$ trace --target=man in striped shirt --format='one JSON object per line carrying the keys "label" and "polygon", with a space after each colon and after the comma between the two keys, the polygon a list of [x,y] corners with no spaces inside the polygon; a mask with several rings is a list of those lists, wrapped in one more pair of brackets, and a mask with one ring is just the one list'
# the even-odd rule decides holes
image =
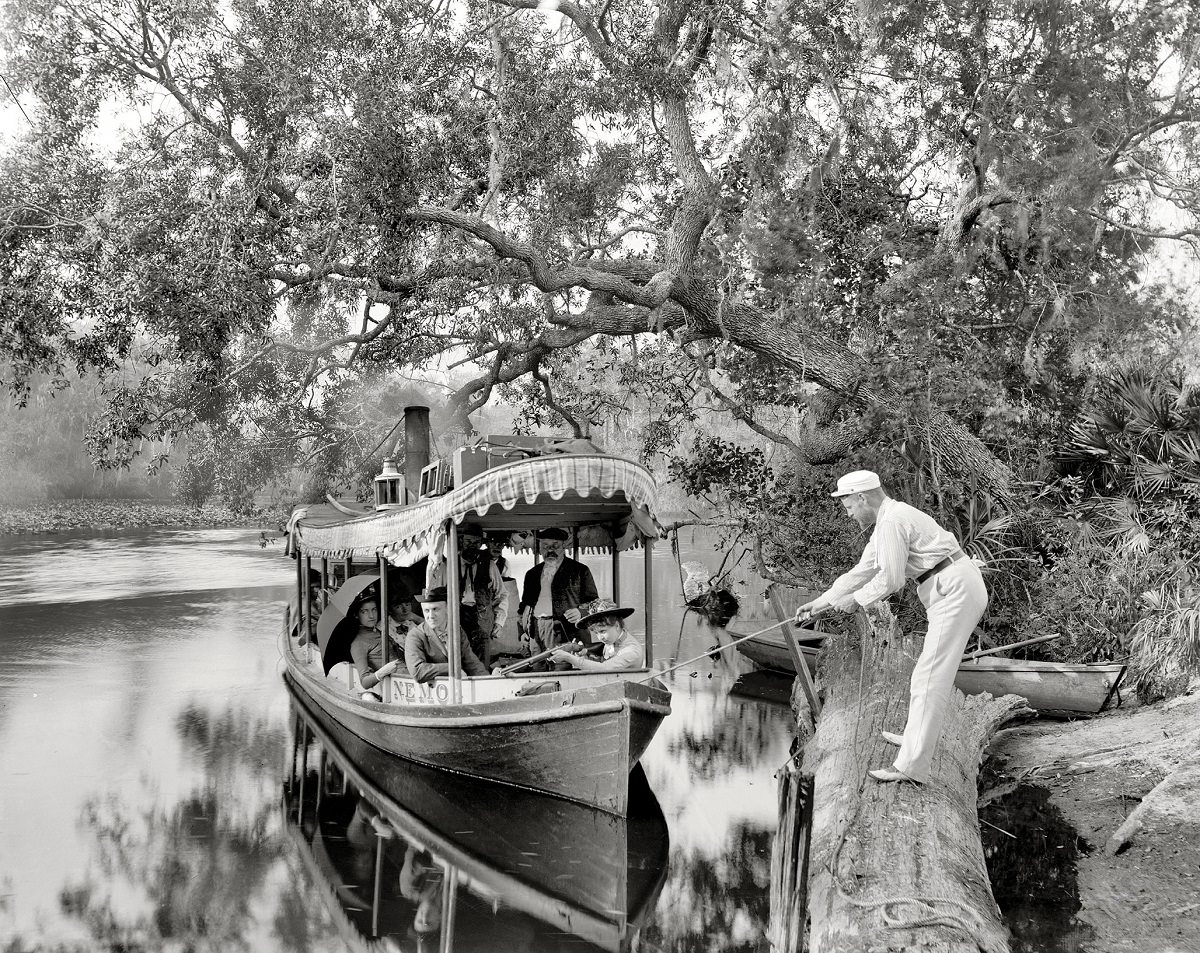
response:
{"label": "man in striped shirt", "polygon": [[797,609],[797,623],[829,610],[848,612],[873,603],[901,589],[908,579],[916,580],[919,597],[927,612],[928,630],[910,682],[910,706],[903,735],[883,731],[884,740],[899,747],[893,769],[874,769],[868,774],[879,782],[907,780],[923,784],[929,777],[934,750],[941,733],[957,669],[969,637],[985,610],[988,596],[979,568],[962,550],[956,538],[937,524],[933,518],[910,505],[888,497],[874,471],[859,470],[842,476],[832,497],[840,498],[846,513],[864,529],[874,526],[858,565],[839,577],[822,595]]}

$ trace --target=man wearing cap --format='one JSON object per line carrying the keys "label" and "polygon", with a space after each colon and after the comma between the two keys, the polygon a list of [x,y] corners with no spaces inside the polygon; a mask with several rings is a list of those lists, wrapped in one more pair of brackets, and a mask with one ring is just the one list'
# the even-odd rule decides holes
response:
{"label": "man wearing cap", "polygon": [[903,735],[884,731],[884,740],[900,747],[893,769],[876,769],[868,772],[873,779],[884,782],[907,780],[923,784],[929,777],[934,749],[940,735],[958,666],[969,636],[981,618],[989,598],[978,566],[964,554],[956,538],[927,514],[886,494],[876,473],[862,469],[842,476],[832,497],[840,498],[846,513],[864,529],[874,526],[858,565],[838,578],[824,593],[796,610],[797,623],[829,610],[848,612],[871,604],[901,589],[908,578],[916,581],[918,596],[927,613],[928,629],[911,678],[909,712]]}
{"label": "man wearing cap", "polygon": [[589,602],[580,607],[579,628],[587,632],[591,642],[603,644],[600,660],[592,659],[581,653],[576,654],[564,648],[555,650],[550,657],[552,661],[585,671],[637,670],[645,666],[645,645],[627,630],[623,620],[636,610],[629,608],[620,607],[613,600],[600,598]]}
{"label": "man wearing cap", "polygon": [[569,535],[565,529],[549,528],[536,532],[543,561],[529,570],[525,576],[519,615],[525,631],[544,650],[567,641],[580,617],[579,607],[599,597],[590,568],[564,554]]}
{"label": "man wearing cap", "polygon": [[[424,622],[420,625],[411,627],[405,636],[405,660],[409,673],[420,683],[432,682],[436,677],[449,674],[447,591],[443,585],[423,591],[419,596]],[[467,675],[488,675],[488,670],[473,652],[461,626],[458,634],[462,669]]]}

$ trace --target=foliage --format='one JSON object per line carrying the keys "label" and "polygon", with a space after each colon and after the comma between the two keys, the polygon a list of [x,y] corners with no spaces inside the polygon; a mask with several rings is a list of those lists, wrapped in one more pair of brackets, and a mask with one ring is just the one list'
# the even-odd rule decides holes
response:
{"label": "foliage", "polygon": [[[191,429],[240,434],[248,447],[272,447],[271,466],[284,471],[306,452],[346,442],[361,384],[386,370],[424,368],[444,354],[471,369],[453,396],[455,413],[478,409],[506,386],[538,402],[545,396],[530,375],[573,381],[567,416],[530,412],[531,427],[623,412],[626,375],[642,376],[664,411],[642,425],[646,453],[667,449],[697,387],[696,348],[717,356],[737,401],[796,407],[821,431],[856,419],[894,433],[909,429],[1004,501],[1015,429],[1051,426],[1097,356],[1188,320],[1139,276],[1164,202],[1189,241],[1194,215],[1196,69],[1189,52],[1190,6],[1008,3],[890,7],[761,3],[580,3],[548,13],[523,0],[346,4],[317,0],[152,5],[90,0],[8,0],[5,9],[6,77],[31,125],[0,162],[3,380],[22,398],[33,373],[77,365],[104,377],[107,409],[90,445],[98,460],[121,467],[144,438],[171,440]],[[806,404],[815,389],[837,409],[828,420]],[[151,372],[124,377],[128,361],[141,361]],[[601,361],[577,349],[594,339]],[[340,458],[352,471],[359,447]]]}
{"label": "foliage", "polygon": [[1147,613],[1134,625],[1131,642],[1132,656],[1130,676],[1139,696],[1146,702],[1182,692],[1191,678],[1200,674],[1200,587],[1193,585],[1189,589],[1177,584],[1148,591],[1142,595]]}
{"label": "foliage", "polygon": [[1200,388],[1184,386],[1181,370],[1158,373],[1140,367],[1118,371],[1098,382],[1092,405],[1071,423],[1069,433],[1056,457],[1062,475],[1075,478],[1098,497],[1119,496],[1138,501],[1162,500],[1175,496],[1184,486],[1200,484]]}

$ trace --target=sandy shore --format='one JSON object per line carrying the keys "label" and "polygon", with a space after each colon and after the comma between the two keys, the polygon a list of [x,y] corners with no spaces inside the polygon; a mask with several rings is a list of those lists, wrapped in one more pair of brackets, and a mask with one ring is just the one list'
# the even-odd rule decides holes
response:
{"label": "sandy shore", "polygon": [[983,792],[984,802],[1023,782],[1042,785],[1049,790],[1049,801],[1090,846],[1076,857],[1081,949],[1094,953],[1200,953],[1200,691],[1155,705],[1112,712],[1091,720],[1068,723],[1040,721],[998,732],[989,751],[1003,777],[997,789]]}

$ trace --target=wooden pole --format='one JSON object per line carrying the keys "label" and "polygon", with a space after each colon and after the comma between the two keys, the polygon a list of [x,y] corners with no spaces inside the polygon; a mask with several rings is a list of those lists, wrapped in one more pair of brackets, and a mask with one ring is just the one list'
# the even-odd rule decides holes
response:
{"label": "wooden pole", "polygon": [[801,649],[792,620],[784,611],[779,593],[773,585],[769,591],[769,597],[776,618],[780,621],[786,645],[792,658],[795,669],[810,710],[809,729],[813,731],[821,710],[821,702],[805,657]]}
{"label": "wooden pole", "polygon": [[[382,664],[386,665],[390,660],[391,649],[389,608],[388,563],[382,552],[378,557],[377,563],[380,580],[381,638]],[[383,687],[382,696],[385,703],[389,703],[391,699],[391,689],[392,681],[390,677],[385,677]]]}
{"label": "wooden pole", "polygon": [[812,780],[790,761],[778,774],[779,824],[772,845],[768,936],[772,949],[781,953],[795,953],[803,948],[807,913],[807,888],[809,872],[809,853],[812,811]]}
{"label": "wooden pole", "polygon": [[372,938],[379,936],[379,917],[381,900],[385,838],[376,830],[375,839],[374,878],[372,897],[371,930]]}
{"label": "wooden pole", "polygon": [[461,703],[461,689],[462,669],[460,639],[460,589],[458,568],[459,552],[458,527],[454,520],[448,520],[445,570],[444,575],[447,591],[447,651],[452,699],[455,704]]}
{"label": "wooden pole", "polygon": [[308,761],[308,723],[301,718],[299,737],[300,750],[301,756],[298,809],[297,818],[298,822],[303,826],[303,810],[307,771]]}
{"label": "wooden pole", "polygon": [[647,667],[653,667],[653,608],[652,601],[653,585],[652,558],[654,541],[649,537],[643,537],[644,555],[644,594],[645,616],[645,654]]}
{"label": "wooden pole", "polygon": [[1049,641],[1059,638],[1062,634],[1054,633],[1024,640],[1011,644],[999,646],[984,650],[979,650],[963,655],[962,662],[1012,649]]}
{"label": "wooden pole", "polygon": [[456,899],[459,875],[458,868],[452,865],[447,865],[443,880],[442,913],[442,923],[439,947],[440,953],[453,953],[453,938],[456,914]]}
{"label": "wooden pole", "polygon": [[312,620],[312,595],[309,580],[311,572],[311,557],[305,555],[302,560],[303,564],[303,606],[302,611],[304,616],[303,623],[306,637],[305,642],[305,658],[307,664],[312,662],[312,643],[315,635]]}
{"label": "wooden pole", "polygon": [[620,605],[620,563],[618,545],[618,538],[616,527],[613,527],[611,531],[612,581],[612,597],[613,601]]}

